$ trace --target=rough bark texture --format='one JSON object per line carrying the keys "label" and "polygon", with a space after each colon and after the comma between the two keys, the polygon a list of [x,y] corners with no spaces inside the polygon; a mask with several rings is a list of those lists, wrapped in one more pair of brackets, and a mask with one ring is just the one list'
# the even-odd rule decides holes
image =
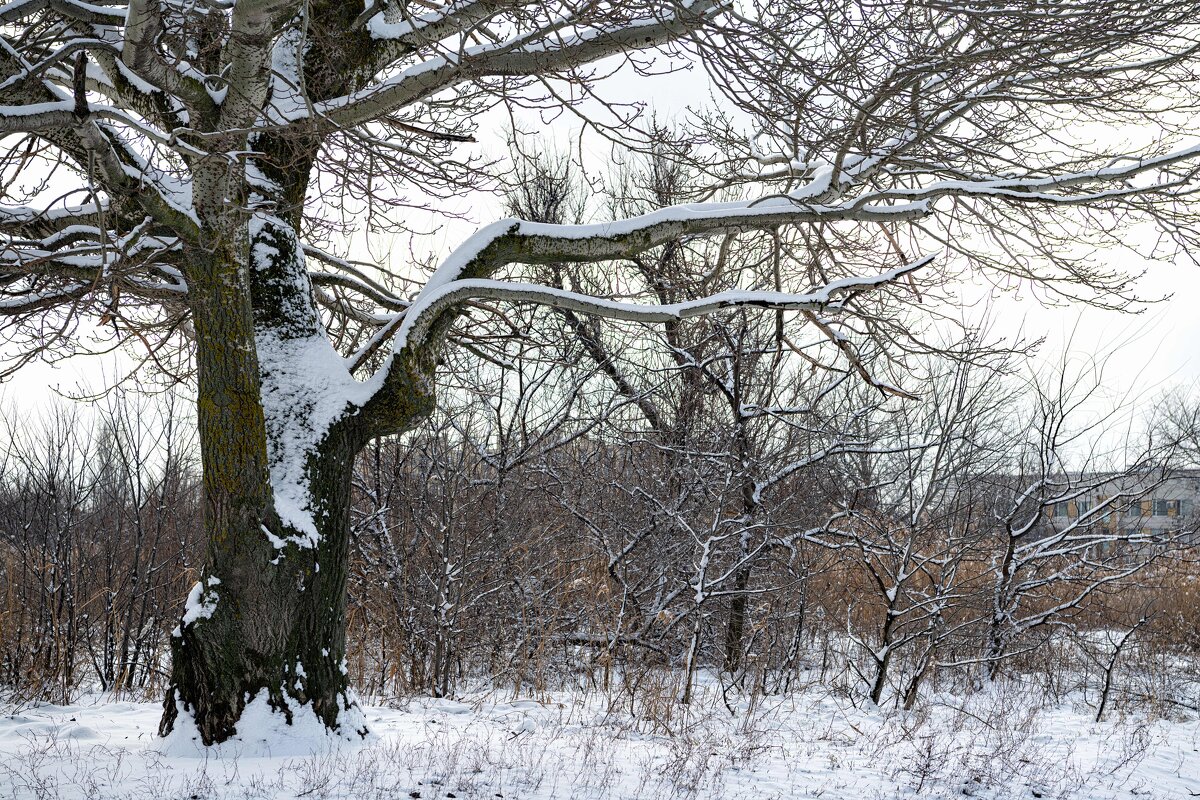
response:
{"label": "rough bark texture", "polygon": [[[311,494],[323,513],[315,515],[321,538],[316,549],[289,544],[278,550],[261,529],[272,512],[244,516],[221,537],[211,537],[208,575],[219,576],[213,615],[182,627],[181,634],[173,639],[173,683],[165,702],[162,733],[170,733],[180,710],[190,714],[205,745],[224,740],[235,734],[237,722],[247,702],[265,690],[272,706],[290,717],[297,705],[308,704],[329,728],[340,727],[339,714],[351,707],[344,661],[346,589],[349,546],[349,503],[351,464],[361,442],[359,427],[352,421],[334,427],[312,462]],[[209,501],[250,502],[239,490],[208,487]]]}
{"label": "rough bark texture", "polygon": [[204,583],[214,576],[221,581],[215,614],[196,625],[182,625],[173,642],[173,673],[161,728],[164,734],[172,729],[180,706],[193,714],[206,744],[227,738],[245,702],[245,692],[263,670],[277,632],[266,630],[270,621],[248,611],[272,600],[261,565],[269,556],[270,544],[260,530],[272,507],[268,475],[265,423],[259,394],[258,371],[249,293],[231,252],[211,259],[203,281],[193,280],[197,345],[198,394],[198,425],[202,459],[205,524],[208,546]]}
{"label": "rough bark texture", "polygon": [[[237,722],[247,702],[265,691],[272,706],[291,718],[296,708],[307,703],[328,728],[338,728],[351,705],[345,668],[346,588],[348,573],[350,485],[354,457],[371,435],[400,431],[428,410],[427,381],[390,380],[375,405],[387,405],[391,415],[349,407],[330,424],[309,455],[305,476],[317,537],[316,546],[303,546],[304,536],[286,525],[276,513],[270,475],[271,437],[301,419],[268,420],[264,411],[259,342],[264,335],[280,341],[326,336],[311,298],[311,288],[299,242],[307,189],[322,139],[320,135],[278,136],[262,132],[239,144],[233,132],[220,149],[257,151],[254,167],[267,180],[248,185],[243,174],[215,162],[194,165],[197,212],[217,246],[204,271],[191,271],[192,290],[205,292],[192,300],[197,330],[199,430],[204,472],[205,522],[209,545],[201,584],[213,613],[183,625],[173,641],[173,670],[160,729],[164,736],[174,728],[181,712],[190,714],[205,745],[223,741],[236,733]],[[322,1],[309,4],[312,57],[304,66],[306,87],[312,97],[337,96],[368,78],[361,70],[370,51],[365,33],[350,24],[362,8]],[[247,72],[211,127],[237,129],[259,114],[268,89],[270,41],[295,8],[284,2],[247,5],[247,16],[228,48],[245,47],[245,58],[231,58]],[[301,417],[312,410],[301,406],[284,413]],[[263,210],[255,219],[242,210],[252,206]]]}
{"label": "rough bark texture", "polygon": [[222,741],[236,733],[236,723],[247,702],[265,690],[272,705],[290,717],[295,704],[308,704],[331,727],[337,726],[339,710],[349,705],[343,668],[350,466],[362,439],[360,424],[352,418],[332,428],[310,461],[310,492],[320,513],[313,515],[321,537],[315,549],[290,543],[280,550],[271,540],[287,540],[289,533],[275,514],[269,474],[267,425],[262,404],[256,343],[256,316],[245,252],[232,245],[210,264],[203,281],[192,281],[204,293],[197,314],[198,420],[204,474],[205,524],[209,542],[200,594],[211,613],[183,623],[173,641],[173,671],[160,732],[171,732],[181,711],[191,716],[205,745]]}

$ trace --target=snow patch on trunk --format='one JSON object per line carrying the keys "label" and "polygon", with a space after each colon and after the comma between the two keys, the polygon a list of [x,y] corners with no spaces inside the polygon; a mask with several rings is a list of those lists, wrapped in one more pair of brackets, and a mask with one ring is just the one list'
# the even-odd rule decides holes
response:
{"label": "snow patch on trunk", "polygon": [[[323,332],[310,331],[302,325],[293,329],[282,327],[256,328],[256,345],[261,377],[261,396],[267,429],[269,469],[276,511],[282,521],[299,535],[281,537],[266,531],[269,540],[278,550],[290,543],[305,548],[317,547],[320,537],[314,516],[321,511],[314,507],[307,475],[309,461],[333,424],[368,401],[377,386],[357,381]],[[290,225],[277,217],[257,212],[249,222],[248,232],[252,246],[251,262],[256,269],[272,269],[280,276],[282,301],[292,307],[282,309],[284,319],[317,320],[309,295],[302,247]]]}
{"label": "snow patch on trunk", "polygon": [[346,369],[344,360],[324,337],[290,339],[260,333],[257,344],[262,380],[262,398],[268,433],[270,473],[276,511],[284,523],[299,532],[301,536],[271,537],[277,548],[282,540],[304,547],[316,547],[320,538],[314,515],[321,510],[314,507],[307,476],[307,464],[331,426],[351,409],[366,404],[374,390],[373,386],[357,381]]}
{"label": "snow patch on trunk", "polygon": [[284,31],[273,46],[271,54],[272,66],[270,99],[264,113],[265,122],[272,124],[286,124],[309,116],[307,99],[304,90],[304,79],[302,66],[305,31],[299,27],[293,27]]}
{"label": "snow patch on trunk", "polygon": [[192,588],[186,601],[180,624],[172,632],[173,637],[182,637],[182,629],[202,618],[211,618],[216,609],[219,597],[214,587],[221,584],[219,577],[211,576],[204,582],[197,582]]}

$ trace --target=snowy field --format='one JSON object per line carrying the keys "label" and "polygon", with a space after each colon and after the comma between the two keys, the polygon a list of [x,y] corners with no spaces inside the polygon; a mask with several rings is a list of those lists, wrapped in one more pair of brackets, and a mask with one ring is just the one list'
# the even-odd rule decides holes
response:
{"label": "snowy field", "polygon": [[1163,798],[1167,800],[1200,796],[1200,724],[1195,717],[1148,721],[1130,715],[1097,725],[1082,702],[1043,710],[1022,699],[1030,694],[1012,686],[962,699],[946,696],[932,699],[925,714],[868,709],[816,689],[729,710],[713,690],[686,716],[671,702],[632,715],[616,696],[557,694],[524,700],[489,692],[459,701],[418,699],[398,707],[366,707],[373,737],[362,743],[333,743],[299,727],[272,730],[272,719],[252,720],[255,733],[205,754],[186,740],[160,741],[155,735],[160,709],[156,704],[93,699],[75,706],[36,706],[0,716],[0,798],[175,798],[197,800],[216,798],[499,798],[535,800],[550,798],[817,798],[855,800],[878,798]]}

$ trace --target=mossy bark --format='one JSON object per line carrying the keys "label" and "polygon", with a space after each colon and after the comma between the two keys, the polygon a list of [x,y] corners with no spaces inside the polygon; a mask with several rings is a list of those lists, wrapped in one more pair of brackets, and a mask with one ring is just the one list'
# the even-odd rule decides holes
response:
{"label": "mossy bark", "polygon": [[[290,717],[297,704],[308,704],[329,727],[337,727],[340,712],[348,705],[344,664],[350,477],[354,454],[364,441],[360,423],[352,417],[332,427],[311,458],[308,475],[320,540],[315,548],[298,546],[275,514],[269,474],[267,428],[262,402],[248,270],[238,268],[239,252],[218,252],[210,265],[193,270],[193,305],[197,336],[198,422],[202,458],[205,523],[208,544],[201,581],[209,614],[183,623],[172,640],[172,677],[160,729],[164,735],[172,730],[181,711],[191,715],[204,745],[222,741],[237,733],[237,722],[247,702],[265,691],[272,705]],[[280,550],[271,541],[291,541]]]}

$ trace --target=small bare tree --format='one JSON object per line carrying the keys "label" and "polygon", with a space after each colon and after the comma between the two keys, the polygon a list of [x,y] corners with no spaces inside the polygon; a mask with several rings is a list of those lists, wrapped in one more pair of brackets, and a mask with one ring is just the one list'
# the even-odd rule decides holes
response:
{"label": "small bare tree", "polygon": [[904,405],[863,421],[874,447],[844,461],[839,475],[842,493],[834,497],[848,513],[819,540],[838,551],[863,573],[873,596],[858,599],[869,607],[858,616],[868,619],[868,632],[849,635],[870,657],[870,674],[862,674],[872,703],[881,703],[896,657],[914,651],[911,670],[901,693],[906,709],[913,706],[921,683],[937,663],[939,646],[973,620],[962,613],[975,589],[963,573],[976,544],[977,522],[973,513],[978,476],[993,471],[1003,462],[1007,413],[1014,395],[1006,383],[1006,358],[993,356],[991,363],[975,363],[967,357],[934,364],[928,384],[933,390],[929,401],[920,405]]}
{"label": "small bare tree", "polygon": [[1015,643],[1028,635],[1068,621],[1092,595],[1113,590],[1177,548],[1188,536],[1184,518],[1174,529],[1160,530],[1144,525],[1146,499],[1173,474],[1179,453],[1177,440],[1160,440],[1152,430],[1143,444],[1132,436],[1120,447],[1105,441],[1102,434],[1120,420],[1120,408],[1099,413],[1087,407],[1101,385],[1099,371],[1074,377],[1065,367],[1050,382],[1030,381],[1029,425],[1017,441],[1015,464],[1008,471],[997,475],[986,502],[994,522],[989,522],[991,600],[984,658],[989,676],[995,678]]}

